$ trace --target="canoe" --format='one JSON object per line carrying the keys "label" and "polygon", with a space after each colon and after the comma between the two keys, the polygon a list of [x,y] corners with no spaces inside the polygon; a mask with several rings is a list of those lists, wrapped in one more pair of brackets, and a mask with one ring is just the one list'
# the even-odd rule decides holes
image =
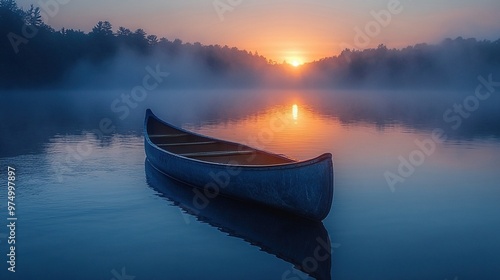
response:
{"label": "canoe", "polygon": [[321,221],[328,215],[332,204],[334,179],[332,156],[329,152],[312,159],[303,161],[296,161],[283,156],[256,149],[245,145],[213,138],[197,134],[169,124],[155,116],[149,108],[146,112],[144,127],[145,149],[147,159],[156,169],[169,176],[186,184],[196,187],[193,202],[198,209],[203,209],[207,207],[211,200],[219,195],[223,195],[243,200],[262,204],[289,212],[312,220]]}
{"label": "canoe", "polygon": [[[194,191],[195,187],[191,187],[169,177],[160,172],[146,160],[145,165],[145,172],[148,185],[155,191],[158,196],[170,202],[180,210],[177,219],[188,224],[199,222],[206,224],[230,236],[235,237],[251,245],[259,248],[261,252],[271,254],[291,264],[295,268],[316,279],[331,279],[332,249],[336,245],[331,243],[328,231],[324,226],[323,222],[315,221],[253,203],[233,199],[223,196],[219,196],[212,199],[206,208],[200,210],[193,204]],[[282,279],[305,279],[304,275],[297,272],[291,269],[283,273]],[[192,262],[193,269],[199,269],[199,262]]]}

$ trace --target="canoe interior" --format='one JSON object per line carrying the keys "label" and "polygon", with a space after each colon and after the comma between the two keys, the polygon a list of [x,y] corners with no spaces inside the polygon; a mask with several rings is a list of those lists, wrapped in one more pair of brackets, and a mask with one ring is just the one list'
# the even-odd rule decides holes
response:
{"label": "canoe interior", "polygon": [[167,124],[151,116],[147,122],[147,133],[152,143],[158,146],[159,148],[169,152],[190,158],[209,162],[236,165],[276,165],[296,162],[294,160],[278,155],[255,149],[244,145],[221,140],[194,134]]}

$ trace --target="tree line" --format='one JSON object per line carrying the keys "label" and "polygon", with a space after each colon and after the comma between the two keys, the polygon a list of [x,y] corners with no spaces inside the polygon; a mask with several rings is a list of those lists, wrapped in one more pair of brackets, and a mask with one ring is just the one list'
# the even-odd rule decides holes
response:
{"label": "tree line", "polygon": [[[147,33],[142,29],[131,30],[121,26],[115,30],[109,21],[99,21],[88,34],[80,30],[66,29],[56,30],[43,22],[39,8],[32,6],[27,9],[20,9],[14,0],[0,0],[0,89],[27,88],[60,88],[67,76],[80,62],[89,63],[97,68],[106,65],[122,51],[126,50],[140,57],[151,57],[159,54],[165,65],[177,65],[181,58],[187,58],[194,63],[186,65],[183,71],[171,70],[173,84],[180,86],[204,85],[249,87],[254,86],[333,87],[430,87],[465,86],[473,84],[477,75],[500,74],[500,40],[494,41],[458,38],[445,40],[438,45],[419,44],[401,49],[389,49],[383,45],[373,49],[359,50],[346,49],[340,55],[305,64],[296,70],[286,63],[281,64],[271,61],[260,55],[232,47],[215,45],[203,45],[199,43],[184,43],[178,39],[171,40]],[[204,73],[193,77],[193,72]]]}
{"label": "tree line", "polygon": [[330,86],[350,86],[354,85],[371,86],[379,86],[395,88],[408,86],[415,87],[460,87],[472,85],[477,82],[478,75],[495,75],[500,81],[500,40],[493,41],[485,40],[480,41],[473,38],[466,39],[459,37],[455,39],[445,39],[439,44],[434,45],[426,44],[419,44],[401,49],[389,49],[384,45],[379,45],[378,48],[362,50],[345,50],[338,56],[323,59],[311,64],[304,78],[306,83],[315,83]]}
{"label": "tree line", "polygon": [[146,33],[143,29],[132,30],[120,26],[114,31],[111,23],[107,21],[99,21],[88,34],[80,30],[68,29],[63,28],[57,31],[43,22],[40,13],[40,9],[32,6],[25,10],[18,7],[14,0],[0,0],[0,88],[24,88],[57,87],[66,73],[72,69],[78,62],[87,61],[96,66],[103,65],[110,61],[121,50],[127,50],[139,56],[146,57],[159,52],[172,60],[182,56],[191,56],[199,65],[215,75],[237,72],[249,76],[269,64],[267,59],[257,54],[225,46],[214,45],[206,46],[199,43],[184,43],[179,39],[170,40]]}

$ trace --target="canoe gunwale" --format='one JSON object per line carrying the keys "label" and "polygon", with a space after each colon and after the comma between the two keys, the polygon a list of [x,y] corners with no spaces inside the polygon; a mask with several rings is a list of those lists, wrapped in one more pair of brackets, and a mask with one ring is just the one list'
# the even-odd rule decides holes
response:
{"label": "canoe gunwale", "polygon": [[[149,109],[147,108],[145,122],[145,139],[148,143],[148,144],[162,152],[166,153],[173,156],[189,160],[212,165],[218,165],[230,167],[238,167],[256,169],[265,169],[274,168],[278,169],[285,168],[295,168],[315,164],[324,160],[332,158],[332,153],[326,153],[314,158],[302,161],[296,161],[285,156],[253,148],[249,146],[234,142],[219,139],[189,131],[179,127],[174,126],[165,122],[159,118]],[[242,164],[230,164],[207,161],[180,155],[163,149],[158,145],[152,142],[147,130],[147,124],[150,118],[152,118],[166,126],[175,128],[187,134],[196,136],[206,138],[212,141],[237,145],[243,149],[253,150],[253,151],[266,153],[274,156],[293,161],[292,162],[277,164],[248,165]]]}

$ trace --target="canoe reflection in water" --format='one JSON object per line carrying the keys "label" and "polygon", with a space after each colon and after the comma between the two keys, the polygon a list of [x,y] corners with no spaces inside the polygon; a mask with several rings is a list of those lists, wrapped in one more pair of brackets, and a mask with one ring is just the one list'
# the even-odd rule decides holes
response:
{"label": "canoe reflection in water", "polygon": [[[294,265],[295,268],[317,279],[331,279],[331,250],[330,241],[327,231],[322,222],[318,222],[306,219],[277,210],[249,202],[241,201],[225,197],[220,195],[212,199],[201,207],[195,201],[195,187],[188,186],[167,176],[156,169],[146,159],[145,166],[147,181],[150,187],[157,191],[159,195],[171,201],[185,212],[193,216],[199,221],[206,223],[232,236],[240,238],[249,243]],[[301,279],[299,275],[294,275],[294,270],[283,272],[283,279]]]}

